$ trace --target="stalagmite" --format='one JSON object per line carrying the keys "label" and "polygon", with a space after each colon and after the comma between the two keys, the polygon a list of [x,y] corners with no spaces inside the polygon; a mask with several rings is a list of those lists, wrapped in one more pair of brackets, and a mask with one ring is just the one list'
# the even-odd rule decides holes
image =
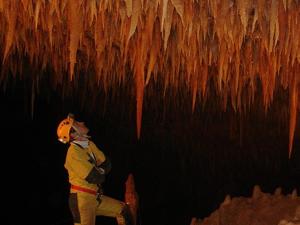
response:
{"label": "stalagmite", "polygon": [[[125,184],[126,187],[125,192],[125,202],[128,204],[132,214],[133,218],[136,223],[137,220],[137,216],[138,204],[138,197],[137,193],[135,189],[135,185],[134,178],[132,174],[129,174]],[[135,225],[134,223],[133,225]]]}
{"label": "stalagmite", "polygon": [[226,195],[225,199],[224,200],[222,204],[221,202],[221,206],[225,206],[230,204],[231,202],[231,196],[230,195]]}
{"label": "stalagmite", "polygon": [[280,196],[282,193],[282,189],[283,188],[279,187],[275,189],[274,195],[276,196]]}
{"label": "stalagmite", "polygon": [[296,199],[298,197],[297,190],[298,189],[294,189],[291,194],[291,198],[294,199]]}
{"label": "stalagmite", "polygon": [[190,225],[197,225],[197,218],[195,217],[194,216],[191,220]]}
{"label": "stalagmite", "polygon": [[252,198],[255,200],[260,198],[263,194],[261,190],[259,185],[255,185],[253,189]]}

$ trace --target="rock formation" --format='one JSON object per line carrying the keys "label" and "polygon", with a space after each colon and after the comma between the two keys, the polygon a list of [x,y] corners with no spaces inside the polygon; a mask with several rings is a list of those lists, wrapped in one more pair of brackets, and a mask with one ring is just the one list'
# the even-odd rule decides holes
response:
{"label": "rock formation", "polygon": [[248,198],[244,197],[234,197],[232,198],[228,195],[218,209],[212,213],[209,217],[203,219],[202,221],[193,219],[193,225],[263,225],[300,225],[300,197],[296,195],[298,190],[294,189],[291,194],[285,195],[281,194],[281,188],[276,188],[274,195],[267,193],[263,193],[258,185],[256,185],[253,190],[252,197]]}

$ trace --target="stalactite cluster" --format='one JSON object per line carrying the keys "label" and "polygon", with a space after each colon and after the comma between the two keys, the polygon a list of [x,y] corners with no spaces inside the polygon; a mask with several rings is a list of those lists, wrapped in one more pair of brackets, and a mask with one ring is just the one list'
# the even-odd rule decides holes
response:
{"label": "stalactite cluster", "polygon": [[[86,72],[87,79],[92,70],[98,84],[105,88],[118,89],[126,79],[135,79],[134,84],[131,88],[136,96],[137,132],[140,136],[144,96],[145,92],[155,91],[149,82],[163,81],[163,89],[184,87],[191,96],[191,106],[194,111],[198,98],[205,100],[209,94],[208,82],[212,81],[219,95],[223,100],[224,109],[229,105],[237,111],[241,111],[244,105],[251,105],[257,90],[257,79],[262,83],[262,98],[266,112],[272,101],[275,90],[279,85],[290,92],[290,133],[289,152],[291,153],[297,115],[300,60],[300,4],[298,0],[113,0],[0,0],[0,47],[2,63],[0,82],[11,74],[22,73],[21,59],[28,56],[31,71],[43,71],[47,66],[53,70],[52,79],[56,85],[62,83],[66,86],[74,80],[78,72]],[[34,84],[31,92],[37,92],[40,78],[33,73],[32,78]],[[68,79],[64,78],[64,74],[68,74]]]}

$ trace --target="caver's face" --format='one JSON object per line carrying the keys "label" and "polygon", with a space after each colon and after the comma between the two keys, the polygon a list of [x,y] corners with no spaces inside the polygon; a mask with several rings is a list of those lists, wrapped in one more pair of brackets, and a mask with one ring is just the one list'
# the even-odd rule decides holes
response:
{"label": "caver's face", "polygon": [[76,139],[79,140],[83,138],[87,138],[88,136],[89,128],[87,128],[84,122],[82,122],[74,121],[72,126],[73,130],[70,135],[72,139]]}

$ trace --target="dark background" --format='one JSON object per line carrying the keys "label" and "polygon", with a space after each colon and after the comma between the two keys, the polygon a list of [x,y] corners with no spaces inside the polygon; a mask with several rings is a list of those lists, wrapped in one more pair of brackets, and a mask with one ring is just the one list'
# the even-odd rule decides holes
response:
{"label": "dark background", "polygon": [[[285,90],[278,91],[269,110],[266,114],[258,97],[254,106],[243,113],[236,112],[230,107],[224,111],[215,106],[218,100],[212,95],[204,106],[197,103],[195,111],[191,112],[190,96],[163,98],[159,87],[157,96],[151,96],[146,91],[141,136],[139,141],[136,136],[135,113],[135,99],[124,88],[114,92],[107,91],[105,95],[101,89],[97,94],[80,87],[70,95],[63,95],[62,87],[58,85],[55,91],[47,86],[46,82],[40,85],[39,93],[35,90],[35,96],[32,95],[32,82],[13,79],[1,83],[0,102],[3,178],[5,215],[8,219],[8,224],[15,224],[71,225],[72,221],[67,202],[69,187],[64,161],[67,146],[57,142],[56,129],[58,124],[69,112],[73,112],[79,120],[85,121],[96,144],[111,158],[113,166],[112,172],[107,178],[104,188],[106,195],[122,200],[124,196],[125,182],[129,173],[133,173],[140,200],[139,223],[143,225],[188,225],[193,217],[204,218],[217,209],[227,194],[234,196],[251,196],[254,184],[259,184],[264,192],[274,192],[276,187],[281,186],[285,195],[297,187],[300,192],[300,162],[299,128],[297,124],[292,158],[288,161],[288,94]],[[116,224],[114,219],[98,217],[97,224]]]}

